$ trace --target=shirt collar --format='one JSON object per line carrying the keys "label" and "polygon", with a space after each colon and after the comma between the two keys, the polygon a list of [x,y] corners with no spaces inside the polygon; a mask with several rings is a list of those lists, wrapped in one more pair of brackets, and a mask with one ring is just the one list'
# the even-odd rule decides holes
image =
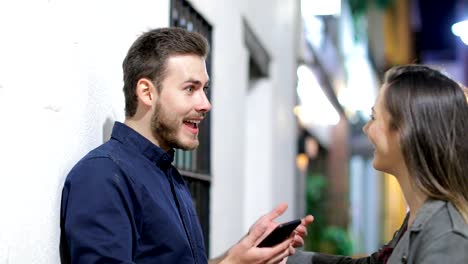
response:
{"label": "shirt collar", "polygon": [[136,151],[140,153],[153,162],[157,165],[162,167],[169,166],[173,162],[174,156],[174,151],[172,148],[170,151],[166,152],[162,149],[134,130],[126,125],[120,122],[115,122],[112,132],[111,138],[112,138],[132,148]]}
{"label": "shirt collar", "polygon": [[441,208],[448,202],[440,200],[436,200],[429,198],[423,203],[423,204],[419,210],[418,211],[413,222],[409,228],[409,229],[413,231],[417,231],[423,228],[426,222]]}

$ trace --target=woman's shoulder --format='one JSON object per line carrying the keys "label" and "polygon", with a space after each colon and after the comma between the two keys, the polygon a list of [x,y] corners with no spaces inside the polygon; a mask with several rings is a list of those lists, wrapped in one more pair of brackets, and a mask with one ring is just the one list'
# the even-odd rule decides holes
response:
{"label": "woman's shoulder", "polygon": [[409,254],[414,263],[465,263],[468,258],[468,226],[464,221],[462,216],[455,207],[449,202],[437,200],[433,200],[426,203],[423,207],[423,214],[418,223],[410,228],[412,235],[410,241],[410,245]]}
{"label": "woman's shoulder", "polygon": [[424,237],[427,239],[434,239],[440,237],[455,237],[462,236],[456,240],[460,239],[468,241],[468,225],[464,220],[461,214],[452,203],[446,201],[434,200],[430,200],[423,205],[420,219],[416,220],[410,229],[414,231],[420,231],[428,234]]}
{"label": "woman's shoulder", "polygon": [[468,240],[468,223],[466,223],[462,215],[452,203],[448,202],[447,204],[449,217],[451,221],[451,229],[456,233],[462,236],[467,240]]}

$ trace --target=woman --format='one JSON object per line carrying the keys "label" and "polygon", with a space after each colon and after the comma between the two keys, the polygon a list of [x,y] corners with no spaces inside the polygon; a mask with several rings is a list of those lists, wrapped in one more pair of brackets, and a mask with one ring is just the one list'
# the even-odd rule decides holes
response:
{"label": "woman", "polygon": [[425,66],[415,65],[393,67],[386,73],[384,83],[373,108],[370,121],[364,126],[363,130],[375,148],[373,164],[375,169],[394,175],[400,185],[410,210],[401,227],[390,242],[377,252],[366,258],[354,259],[347,257],[310,253],[300,253],[289,259],[287,263],[305,263],[311,260],[313,264],[330,263],[449,263],[468,263],[468,105],[466,95],[458,84],[438,71]]}

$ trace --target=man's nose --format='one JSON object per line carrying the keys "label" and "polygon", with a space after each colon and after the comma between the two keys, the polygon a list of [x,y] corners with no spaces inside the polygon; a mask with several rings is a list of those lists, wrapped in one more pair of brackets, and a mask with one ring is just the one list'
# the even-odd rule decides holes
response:
{"label": "man's nose", "polygon": [[203,91],[201,91],[200,94],[199,98],[199,102],[197,103],[196,108],[195,110],[198,112],[205,112],[203,113],[209,112],[211,108],[211,104],[208,98],[206,93]]}

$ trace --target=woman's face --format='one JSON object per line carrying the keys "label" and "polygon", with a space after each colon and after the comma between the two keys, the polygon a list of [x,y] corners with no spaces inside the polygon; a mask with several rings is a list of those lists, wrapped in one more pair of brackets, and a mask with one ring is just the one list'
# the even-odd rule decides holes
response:
{"label": "woman's face", "polygon": [[363,131],[369,139],[374,147],[374,154],[373,167],[377,170],[395,175],[404,167],[404,161],[399,141],[399,134],[398,130],[390,127],[390,115],[384,105],[384,96],[387,88],[385,84],[380,90],[378,96],[372,109],[372,113],[371,118],[363,128]]}

